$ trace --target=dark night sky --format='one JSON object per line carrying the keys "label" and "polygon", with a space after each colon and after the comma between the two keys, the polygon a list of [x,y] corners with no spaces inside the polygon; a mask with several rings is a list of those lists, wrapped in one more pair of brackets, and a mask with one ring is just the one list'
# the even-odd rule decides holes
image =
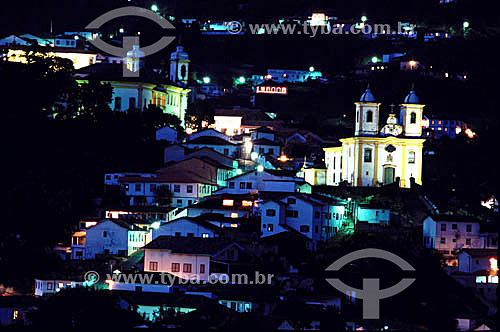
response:
{"label": "dark night sky", "polygon": [[[251,20],[262,20],[267,18],[308,13],[311,9],[329,9],[331,14],[346,18],[364,15],[380,20],[401,19],[426,19],[436,15],[440,20],[456,19],[460,16],[488,18],[498,21],[498,1],[484,0],[459,0],[464,7],[460,10],[461,14],[451,10],[440,12],[439,0],[423,0],[413,1],[391,0],[293,0],[156,0],[155,2],[169,8],[176,8],[177,15],[185,16],[239,17]],[[0,10],[0,34],[23,32],[48,32],[50,25],[50,20],[53,19],[56,32],[82,27],[107,10],[134,3],[147,7],[153,0],[134,0],[130,2],[123,0],[15,0],[13,1],[3,1]]]}

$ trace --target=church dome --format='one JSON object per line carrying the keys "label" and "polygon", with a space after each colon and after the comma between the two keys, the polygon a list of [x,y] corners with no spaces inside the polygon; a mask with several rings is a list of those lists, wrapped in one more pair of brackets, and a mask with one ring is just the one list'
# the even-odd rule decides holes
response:
{"label": "church dome", "polygon": [[420,101],[418,97],[415,93],[413,89],[409,93],[404,100],[404,103],[407,104],[420,104]]}
{"label": "church dome", "polygon": [[369,87],[368,87],[361,97],[360,100],[360,102],[375,102],[375,98],[371,91],[370,91]]}
{"label": "church dome", "polygon": [[188,54],[183,50],[183,46],[179,46],[181,45],[177,46],[176,51],[171,54],[171,60],[182,59],[188,60]]}

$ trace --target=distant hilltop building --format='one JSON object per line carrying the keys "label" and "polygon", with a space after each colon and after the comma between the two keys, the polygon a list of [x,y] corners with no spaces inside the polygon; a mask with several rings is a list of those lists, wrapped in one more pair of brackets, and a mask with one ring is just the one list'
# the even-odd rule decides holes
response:
{"label": "distant hilltop building", "polygon": [[77,71],[78,82],[83,83],[93,78],[110,84],[113,88],[112,102],[110,106],[113,111],[126,111],[130,109],[143,110],[149,105],[155,105],[164,111],[162,112],[178,116],[183,126],[184,126],[189,94],[190,90],[187,86],[189,70],[189,58],[182,46],[177,46],[176,50],[170,56],[170,74],[166,71],[160,72],[146,65],[144,54],[137,45],[132,50],[128,51],[125,59],[127,71],[139,72],[139,77],[123,77],[123,65],[119,63],[99,63],[82,68]]}
{"label": "distant hilltop building", "polygon": [[421,185],[422,161],[422,149],[425,139],[422,138],[422,131],[423,105],[412,89],[400,106],[400,115],[399,120],[394,113],[389,114],[386,124],[380,128],[379,111],[380,104],[376,99],[368,87],[356,104],[355,132],[353,137],[340,139],[342,146],[325,148],[325,163],[327,167],[327,185],[337,185],[344,180],[354,186],[375,186],[391,184],[398,181],[401,187],[410,188],[412,181]]}

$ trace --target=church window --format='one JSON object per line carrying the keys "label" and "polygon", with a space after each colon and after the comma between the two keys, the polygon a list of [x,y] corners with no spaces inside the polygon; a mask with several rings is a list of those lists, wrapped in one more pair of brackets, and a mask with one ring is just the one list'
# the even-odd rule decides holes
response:
{"label": "church window", "polygon": [[367,114],[367,119],[366,121],[370,123],[373,122],[373,113],[372,111],[368,111]]}
{"label": "church window", "polygon": [[364,162],[371,162],[372,160],[372,149],[366,148],[364,151]]}
{"label": "church window", "polygon": [[414,164],[415,162],[415,153],[414,151],[410,151],[409,153],[408,162],[410,164]]}
{"label": "church window", "polygon": [[410,122],[411,124],[415,124],[416,122],[416,113],[414,112],[413,111],[410,115]]}
{"label": "church window", "polygon": [[156,92],[153,92],[152,99],[152,104],[155,105],[156,105],[156,99],[157,97]]}
{"label": "church window", "polygon": [[356,116],[356,122],[359,122],[359,111],[358,109]]}
{"label": "church window", "polygon": [[187,70],[186,65],[182,65],[181,67],[180,74],[180,78],[182,79],[186,79]]}

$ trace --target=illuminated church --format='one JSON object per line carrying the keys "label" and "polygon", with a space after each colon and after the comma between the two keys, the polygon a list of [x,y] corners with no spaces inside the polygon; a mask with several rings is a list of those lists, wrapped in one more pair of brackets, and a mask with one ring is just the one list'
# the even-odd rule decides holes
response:
{"label": "illuminated church", "polygon": [[394,113],[389,114],[385,124],[380,125],[379,109],[380,105],[368,87],[361,97],[359,102],[355,103],[356,107],[355,130],[353,137],[340,139],[342,146],[325,148],[325,163],[327,167],[327,185],[337,185],[344,180],[354,186],[377,186],[390,184],[399,180],[399,186],[408,188],[411,186],[412,181],[421,185],[422,161],[422,149],[425,139],[422,139],[422,122],[424,105],[420,103],[419,99],[412,89],[400,106],[399,120]]}

